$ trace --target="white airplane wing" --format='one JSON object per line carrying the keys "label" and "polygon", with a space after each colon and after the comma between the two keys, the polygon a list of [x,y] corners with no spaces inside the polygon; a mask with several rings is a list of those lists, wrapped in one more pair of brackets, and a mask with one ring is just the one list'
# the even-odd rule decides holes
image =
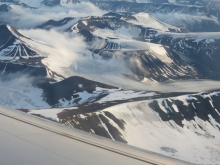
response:
{"label": "white airplane wing", "polygon": [[148,165],[166,165],[191,164],[186,162],[175,159],[151,152],[137,148],[121,143],[91,134],[78,130],[64,126],[60,124],[37,117],[29,115],[19,111],[1,106],[0,109],[0,164],[3,165]]}

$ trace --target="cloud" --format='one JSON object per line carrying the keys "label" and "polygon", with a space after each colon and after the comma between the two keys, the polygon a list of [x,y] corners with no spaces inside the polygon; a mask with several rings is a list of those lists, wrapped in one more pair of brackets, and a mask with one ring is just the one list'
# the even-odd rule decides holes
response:
{"label": "cloud", "polygon": [[37,8],[41,6],[41,2],[44,0],[16,0],[22,3],[24,3],[32,7],[37,7]]}
{"label": "cloud", "polygon": [[62,71],[63,68],[65,68],[69,67],[74,63],[83,59],[83,53],[85,52],[86,46],[85,41],[84,43],[83,38],[73,33],[60,33],[54,30],[46,31],[47,30],[31,29],[29,30],[20,30],[21,33],[35,40],[37,40],[45,43],[55,48],[56,50],[56,54],[51,53],[47,58],[43,60],[43,63],[49,67],[49,68],[55,72],[64,74]]}
{"label": "cloud", "polygon": [[161,21],[174,26],[178,26],[183,27],[199,25],[203,22],[211,22],[213,24],[219,25],[219,23],[217,19],[212,18],[205,16],[195,16],[187,14],[173,13],[169,13],[165,15],[160,13],[155,13],[151,15]]}
{"label": "cloud", "polygon": [[80,2],[82,3],[72,4],[68,4],[68,6],[63,7],[63,6],[51,8],[46,7],[42,7],[38,9],[33,9],[23,8],[19,6],[15,5],[10,5],[13,9],[8,13],[4,13],[0,15],[0,19],[1,21],[14,27],[20,29],[30,29],[35,27],[51,19],[56,20],[60,20],[67,17],[79,17],[96,16],[100,16],[104,14],[105,12],[100,9],[92,4],[93,3],[85,2]]}
{"label": "cloud", "polygon": [[[131,72],[126,65],[125,56],[120,53],[114,52],[109,52],[112,57],[107,59],[99,55],[94,53],[87,49],[87,46],[82,37],[77,34],[73,33],[60,33],[54,30],[49,31],[36,29],[32,29],[28,30],[20,30],[21,33],[33,39],[37,40],[42,41],[47,44],[53,46],[57,50],[58,54],[51,54],[46,58],[42,60],[42,63],[46,65],[49,69],[67,78],[68,77],[76,75],[86,77],[83,75],[104,75],[121,76],[121,74],[131,74]],[[102,54],[105,56],[105,53]],[[108,53],[106,56],[108,57]]]}

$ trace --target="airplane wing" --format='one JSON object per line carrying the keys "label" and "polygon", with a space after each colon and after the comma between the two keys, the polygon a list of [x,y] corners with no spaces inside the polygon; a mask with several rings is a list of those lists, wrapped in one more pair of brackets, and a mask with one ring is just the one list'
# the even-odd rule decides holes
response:
{"label": "airplane wing", "polygon": [[91,134],[72,128],[38,117],[29,115],[19,111],[1,106],[0,109],[0,164],[3,165],[76,165],[148,165],[174,165],[191,164],[186,162],[141,149],[108,139]]}

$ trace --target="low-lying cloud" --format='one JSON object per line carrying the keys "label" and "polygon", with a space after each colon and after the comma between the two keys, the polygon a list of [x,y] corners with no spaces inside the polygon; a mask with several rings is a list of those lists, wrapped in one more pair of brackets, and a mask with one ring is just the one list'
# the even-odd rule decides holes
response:
{"label": "low-lying cloud", "polygon": [[[186,14],[174,13],[169,13],[165,15],[160,13],[155,13],[151,15],[161,21],[171,25],[181,27],[186,27],[190,30],[196,29],[194,31],[199,28],[204,31],[206,31],[210,30],[210,29],[214,31],[213,27],[219,29],[219,23],[217,19],[208,17],[206,16],[198,16]],[[214,27],[212,26],[216,26]]]}
{"label": "low-lying cloud", "polygon": [[58,54],[52,54],[46,59],[50,65],[50,69],[54,71],[60,72],[60,69],[64,67],[68,67],[77,61],[81,60],[83,57],[83,53],[85,52],[86,46],[85,41],[84,43],[83,38],[73,33],[60,33],[54,30],[46,31],[48,30],[31,29],[29,30],[20,30],[21,33],[33,39],[38,41],[43,42],[55,48],[57,53]]}
{"label": "low-lying cloud", "polygon": [[21,6],[15,5],[11,5],[12,9],[12,10],[7,13],[1,13],[0,18],[1,22],[5,24],[8,24],[16,28],[21,29],[30,29],[35,27],[51,19],[56,20],[60,20],[67,17],[79,17],[96,16],[100,16],[106,13],[91,3],[87,2],[80,2],[82,3],[72,4],[68,4],[68,5],[64,7],[64,6],[55,7],[51,8],[43,6],[40,8],[36,9],[22,8]]}

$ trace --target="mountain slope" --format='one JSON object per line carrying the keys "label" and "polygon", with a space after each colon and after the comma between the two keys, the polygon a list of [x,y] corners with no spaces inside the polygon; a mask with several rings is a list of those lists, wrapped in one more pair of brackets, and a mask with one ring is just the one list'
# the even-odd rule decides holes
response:
{"label": "mountain slope", "polygon": [[0,59],[3,60],[11,60],[26,59],[40,57],[46,57],[49,55],[45,52],[40,51],[42,50],[49,51],[54,50],[51,47],[39,42],[33,40],[27,37],[20,33],[15,29],[14,28],[7,25],[1,25],[0,28]]}
{"label": "mountain slope", "polygon": [[[91,17],[78,21],[72,28],[73,31],[79,33],[84,36],[87,43],[87,47],[94,52],[93,57],[99,57],[100,55],[104,58],[109,59],[114,58],[117,53],[121,54],[129,59],[124,63],[128,63],[128,67],[136,76],[131,76],[133,79],[141,81],[147,79],[159,81],[163,81],[171,79],[206,78],[216,79],[219,75],[217,68],[218,58],[216,53],[216,62],[213,62],[206,52],[211,53],[210,48],[214,53],[216,48],[218,50],[217,40],[209,39],[216,44],[215,49],[212,45],[208,38],[216,38],[217,36],[209,35],[209,33],[179,33],[179,29],[163,23],[156,20],[147,14],[138,14],[132,15],[129,13],[109,13],[104,15],[104,17]],[[196,39],[199,34],[206,34],[207,42],[207,46],[204,45],[202,39]],[[142,17],[146,17],[149,22],[145,22],[144,26],[136,25],[140,23],[136,17],[143,21]],[[171,33],[172,29],[168,27],[171,27],[177,31]],[[149,44],[149,42],[159,44],[157,45]],[[154,29],[148,27],[150,23]],[[164,50],[162,44],[167,46]],[[127,73],[123,75],[130,77]],[[161,29],[159,31],[155,28]],[[196,54],[193,53],[197,50]],[[209,62],[212,65],[208,65]]]}
{"label": "mountain slope", "polygon": [[205,0],[190,0],[192,1],[184,0],[176,0],[175,4],[176,3],[177,4],[188,5],[203,6],[211,8],[219,9],[220,5],[220,2],[215,0],[207,0],[209,1]]}
{"label": "mountain slope", "polygon": [[220,72],[218,65],[220,59],[219,58],[219,40],[220,34],[219,32],[213,33],[209,32],[211,33],[187,33],[182,35],[178,34],[162,34],[151,38],[151,42],[156,43],[158,43],[169,46],[169,47],[177,52],[189,63],[196,63],[196,65],[200,65],[202,68],[202,65],[212,72],[214,73],[208,73],[207,76],[212,76],[217,78],[218,76],[219,70]]}
{"label": "mountain slope", "polygon": [[[123,35],[127,35],[127,37],[133,38],[138,37],[140,33],[149,33],[153,35],[159,31],[164,31],[181,32],[183,29],[168,25],[164,23],[159,21],[147,14],[143,14],[141,13],[134,15],[127,14],[121,13],[123,14],[116,15],[113,13],[109,13],[107,14],[106,14],[102,17],[89,17],[86,19],[79,20],[77,24],[76,24],[71,28],[76,32],[78,32],[83,29],[90,31],[99,35],[99,33],[100,29],[104,31],[105,30],[111,30],[113,34],[114,33],[119,34],[117,33],[122,33],[121,36]],[[114,36],[114,34],[111,35]]]}
{"label": "mountain slope", "polygon": [[77,18],[69,17],[63,19],[58,21],[52,20],[50,20],[42,24],[37,26],[36,29],[42,29],[49,30],[51,29],[59,31],[69,31],[71,28],[78,20]]}
{"label": "mountain slope", "polygon": [[204,7],[192,6],[176,5],[172,4],[164,4],[148,3],[144,3],[124,2],[117,2],[119,1],[109,2],[95,1],[94,4],[102,9],[107,11],[120,12],[120,11],[127,12],[135,12],[135,13],[139,12],[150,13],[148,14],[157,13],[161,13],[165,14],[170,13],[178,13],[194,15],[207,16],[212,16],[210,15],[217,16],[218,10],[219,9],[208,8]]}
{"label": "mountain slope", "polygon": [[130,19],[132,20],[130,20],[125,18],[123,18],[127,20],[126,21],[134,24],[141,25],[145,27],[152,28],[163,31],[168,31],[179,32],[184,31],[183,29],[175,27],[176,26],[172,26],[164,23],[156,19],[147,13],[138,13],[133,15],[132,16],[137,19],[135,20]]}
{"label": "mountain slope", "polygon": [[65,6],[69,4],[73,4],[81,2],[81,0],[44,0],[40,3],[43,5],[48,7],[52,7]]}
{"label": "mountain slope", "polygon": [[98,112],[74,115],[68,118],[62,118],[63,111],[57,116],[61,117],[60,122],[69,126],[80,129],[85,131],[103,136],[139,147],[152,150],[152,151],[192,162],[200,164],[202,163],[209,164],[213,164],[218,163],[220,150],[219,149],[220,121],[219,100],[219,93],[214,92],[214,93],[190,95],[181,96],[172,98],[153,100],[123,104],[111,107]]}
{"label": "mountain slope", "polygon": [[[219,31],[218,9],[201,6],[195,2],[194,6],[173,4],[166,0],[144,1],[148,3],[138,3],[142,0],[132,1],[90,1],[101,8],[111,12],[107,13],[101,11],[89,3],[75,4],[79,2],[74,0],[45,0],[38,4],[39,9],[25,9],[15,5],[22,3],[11,0],[6,3],[15,10],[9,9],[9,13],[2,14],[3,17],[11,14],[17,10],[32,14],[34,21],[45,20],[46,22],[36,27],[30,27],[35,29],[18,30],[8,25],[0,25],[0,104],[18,109],[24,112],[61,123],[75,128],[131,145],[195,163],[218,164],[219,160],[220,132],[220,82],[219,53],[220,33],[193,33],[188,31],[207,29],[211,31]],[[180,25],[176,26],[162,22],[160,16],[168,17],[171,21],[176,17],[188,17],[194,19],[202,25],[209,24],[205,27],[188,29]],[[99,11],[95,14],[106,13],[102,16],[87,16],[92,14],[87,12],[83,7],[87,6]],[[218,25],[212,28],[208,21],[213,21]],[[187,21],[192,27],[197,24]],[[25,18],[30,16],[24,14],[21,21]],[[45,43],[34,39],[43,39]],[[44,13],[49,14],[45,18]],[[208,20],[205,24],[203,20]]]}
{"label": "mountain slope", "polygon": [[[184,33],[184,29],[181,34],[179,33],[182,29],[168,25],[155,19],[147,14],[140,13],[133,15],[129,13],[108,13],[101,17],[90,17],[86,19],[80,20],[72,28],[73,32],[78,32],[85,37],[90,49],[101,49],[93,52],[97,53],[101,50],[112,49],[121,50],[127,49],[144,50],[148,50],[151,46],[146,42],[157,43],[155,44],[165,45],[176,52],[190,67],[192,67],[197,74],[193,78],[206,78],[217,79],[219,76],[219,66],[218,68],[219,58],[218,54],[219,46],[219,32],[199,33]],[[137,40],[141,41],[143,42],[137,42]]]}
{"label": "mountain slope", "polygon": [[46,6],[49,7],[54,7],[61,6],[60,1],[61,0],[45,0],[41,2],[41,4]]}

